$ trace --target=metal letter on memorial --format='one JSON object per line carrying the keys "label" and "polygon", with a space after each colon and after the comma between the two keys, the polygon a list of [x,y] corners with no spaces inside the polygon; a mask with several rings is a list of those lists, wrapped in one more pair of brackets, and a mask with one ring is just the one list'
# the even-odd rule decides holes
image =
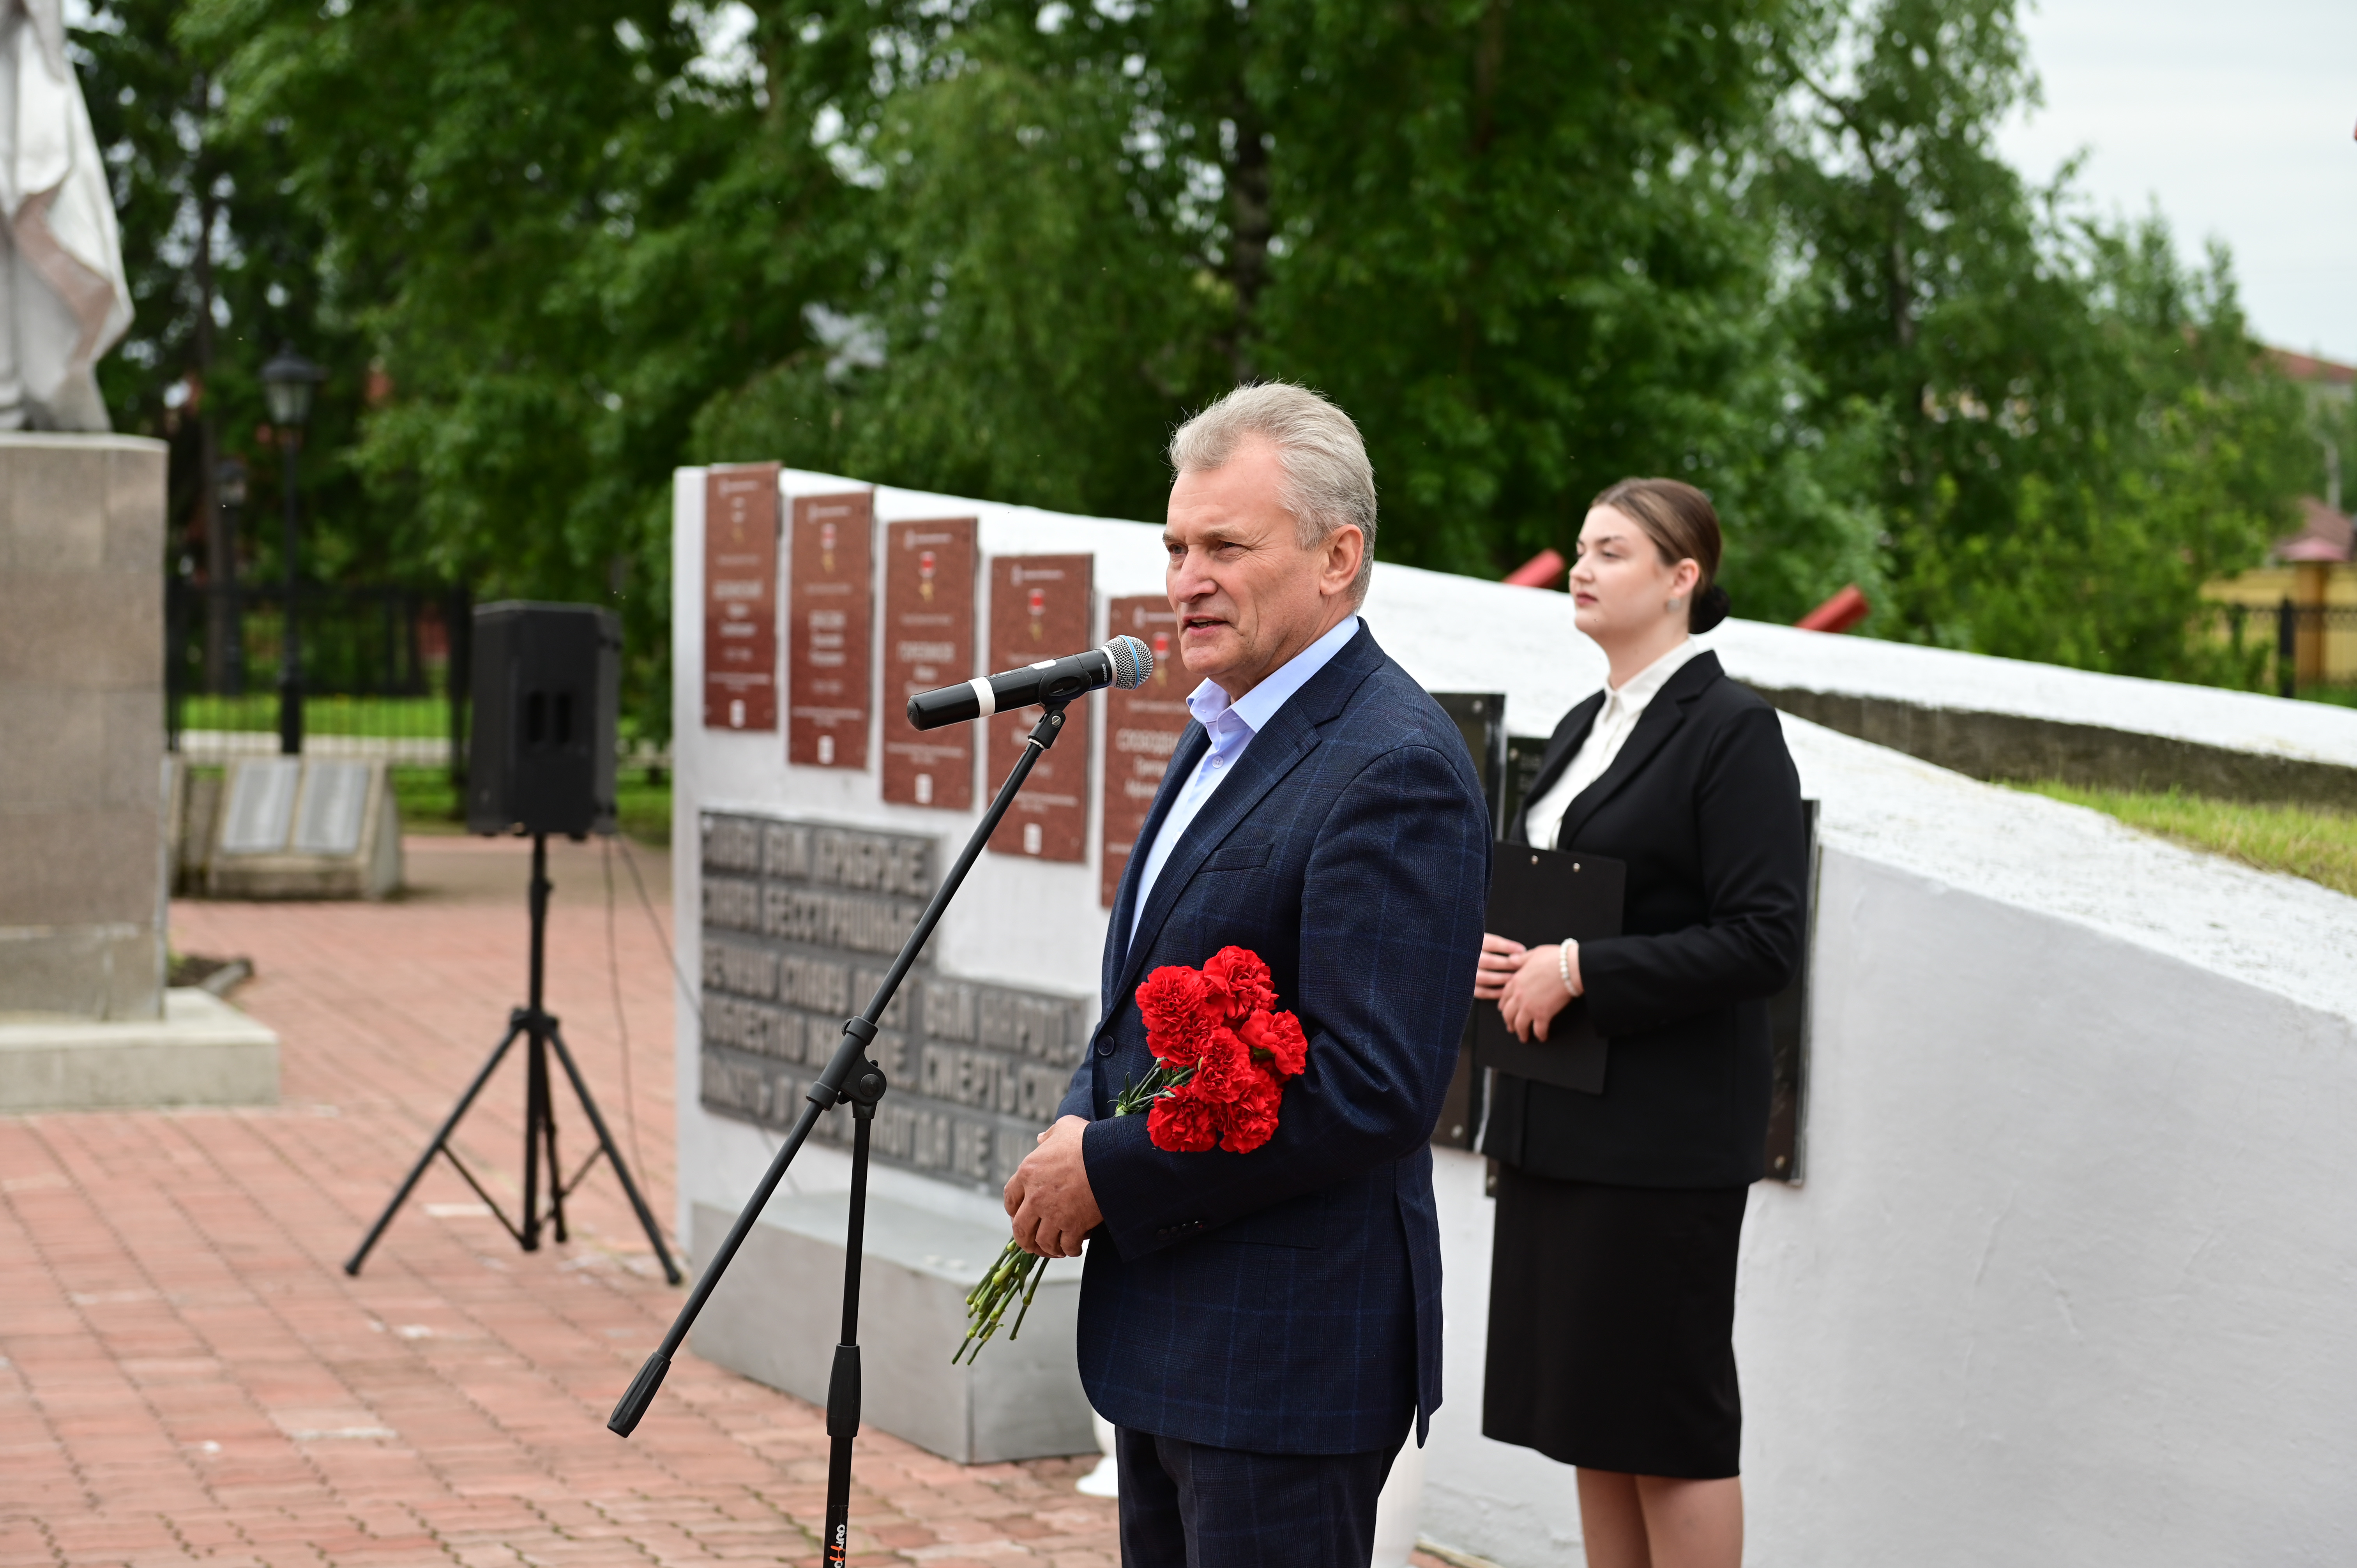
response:
{"label": "metal letter on memorial", "polygon": [[[938,844],[931,838],[748,815],[708,813],[702,820],[703,863],[701,1101],[709,1111],[772,1126],[789,1127],[802,1112],[811,1076],[835,1052],[845,1017],[871,994],[932,893]],[[1092,1001],[944,976],[921,961],[885,1015],[866,1054],[896,1087],[874,1114],[874,1157],[981,1190],[996,1191],[1051,1122],[1095,1016]],[[816,1136],[848,1144],[852,1119],[840,1106],[817,1122]]]}

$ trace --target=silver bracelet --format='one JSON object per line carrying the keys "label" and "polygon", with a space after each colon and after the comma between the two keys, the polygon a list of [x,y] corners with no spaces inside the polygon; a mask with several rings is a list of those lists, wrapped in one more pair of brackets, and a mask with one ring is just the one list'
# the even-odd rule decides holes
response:
{"label": "silver bracelet", "polygon": [[1568,994],[1577,997],[1579,993],[1573,981],[1570,970],[1570,957],[1572,943],[1566,941],[1558,945],[1558,975]]}

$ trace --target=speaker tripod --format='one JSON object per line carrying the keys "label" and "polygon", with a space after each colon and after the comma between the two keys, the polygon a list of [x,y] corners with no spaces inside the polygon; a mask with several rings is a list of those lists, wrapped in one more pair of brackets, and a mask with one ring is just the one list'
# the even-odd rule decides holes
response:
{"label": "speaker tripod", "polygon": [[[676,1286],[683,1278],[662,1239],[660,1229],[619,1152],[559,1029],[558,1020],[543,1007],[547,902],[551,887],[546,873],[546,834],[533,834],[528,1004],[511,1011],[507,1032],[444,1121],[343,1270],[354,1276],[437,1155],[446,1157],[525,1252],[538,1251],[544,1219],[538,1189],[543,1161],[546,1164],[547,1200],[545,1221],[559,1244],[568,1240],[563,1203],[602,1156],[615,1172],[669,1282]],[[450,1136],[519,1037],[527,1042],[525,1140],[520,1221],[511,1219],[449,1144]],[[595,1133],[597,1146],[568,1181],[564,1178],[558,1157],[548,1058],[554,1050]]]}

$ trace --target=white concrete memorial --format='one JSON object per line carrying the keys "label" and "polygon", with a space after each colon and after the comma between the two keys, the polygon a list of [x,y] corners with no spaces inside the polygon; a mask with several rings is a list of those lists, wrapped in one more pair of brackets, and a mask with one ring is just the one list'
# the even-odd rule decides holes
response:
{"label": "white concrete memorial", "polygon": [[[2357,900],[2147,840],[2093,813],[2002,789],[1788,716],[1806,793],[1822,801],[1805,1186],[1755,1188],[1743,1242],[1738,1323],[1752,1563],[1814,1567],[2040,1563],[2168,1568],[2249,1560],[2338,1561],[2357,1536],[2357,1484],[2340,1459],[2357,1441],[2357,1346],[2344,1326],[2357,1278]],[[878,1395],[877,1423],[960,1458],[1092,1450],[1062,1308],[1025,1330],[1019,1378],[988,1384],[948,1365],[949,1292],[1004,1241],[996,1182],[1046,1110],[1057,1016],[1092,1021],[1101,940],[1103,713],[1079,767],[1092,804],[1080,862],[985,854],[879,1046],[905,1122],[876,1169],[865,1339],[869,1380],[914,1376],[918,1409]],[[836,1009],[896,916],[972,827],[996,779],[980,777],[971,810],[885,803],[877,769],[898,703],[876,702],[866,768],[789,766],[780,734],[689,726],[675,738],[674,890],[684,972],[703,987],[679,1005],[680,1226],[701,1259],[755,1183]],[[1865,692],[1926,710],[2012,713],[2044,703],[2067,724],[2335,768],[2357,763],[2357,718],[2222,694],[1730,623],[1712,635],[1734,673],[1776,691]],[[1479,1435],[1491,1224],[1478,1155],[1437,1150],[1447,1273],[1447,1396],[1423,1458],[1422,1535],[1512,1568],[1577,1561],[1579,1525],[1568,1471]],[[1510,730],[1540,736],[1602,677],[1561,596],[1379,564],[1365,615],[1378,640],[1430,691],[1505,692]],[[701,1353],[805,1393],[834,1331],[844,1154],[813,1139],[694,1340]],[[1157,529],[873,487],[874,524],[974,517],[985,595],[993,557],[1090,555],[1102,638],[1104,600],[1160,590]],[[674,712],[699,711],[705,474],[683,469],[675,490]],[[869,490],[852,479],[786,470],[782,499]],[[959,996],[1032,1022],[969,1031]]]}

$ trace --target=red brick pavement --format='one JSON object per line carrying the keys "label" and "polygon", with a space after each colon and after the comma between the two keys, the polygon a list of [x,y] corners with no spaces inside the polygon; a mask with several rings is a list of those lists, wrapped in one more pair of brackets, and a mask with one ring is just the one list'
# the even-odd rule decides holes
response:
{"label": "red brick pavement", "polygon": [[[274,1110],[0,1117],[0,1568],[21,1564],[613,1564],[817,1560],[825,1452],[822,1415],[811,1406],[688,1357],[676,1363],[655,1410],[629,1443],[605,1431],[606,1413],[677,1307],[609,1174],[593,1170],[568,1210],[574,1239],[522,1254],[447,1169],[430,1175],[355,1281],[339,1266],[523,997],[525,852],[516,842],[412,840],[413,897],[383,905],[175,904],[173,941],[183,951],[253,957],[260,973],[235,1000],[282,1034],[284,1104]],[[1083,1460],[960,1467],[873,1432],[860,1438],[854,1506],[855,1562],[1093,1567],[1114,1561],[1113,1506],[1071,1490]],[[627,1100],[598,846],[554,845],[549,1002],[620,1139],[632,1105],[658,1216],[672,1212],[672,1015],[668,961],[617,858],[616,974],[631,1050]],[[512,1060],[459,1133],[460,1150],[511,1206],[521,1134],[521,1062]],[[587,1128],[559,1088],[560,1133],[568,1164],[581,1157]],[[636,850],[652,897],[666,908],[669,871],[662,854]]]}

